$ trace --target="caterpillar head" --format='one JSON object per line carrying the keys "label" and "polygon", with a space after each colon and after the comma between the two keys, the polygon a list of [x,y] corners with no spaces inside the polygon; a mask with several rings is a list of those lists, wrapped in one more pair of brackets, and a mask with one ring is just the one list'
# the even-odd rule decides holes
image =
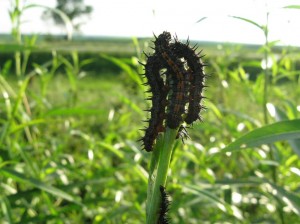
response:
{"label": "caterpillar head", "polygon": [[158,51],[160,50],[156,48],[158,47],[156,46],[159,46],[159,48],[163,48],[168,46],[171,40],[171,34],[168,32],[165,31],[157,37],[154,43],[155,43],[155,50]]}

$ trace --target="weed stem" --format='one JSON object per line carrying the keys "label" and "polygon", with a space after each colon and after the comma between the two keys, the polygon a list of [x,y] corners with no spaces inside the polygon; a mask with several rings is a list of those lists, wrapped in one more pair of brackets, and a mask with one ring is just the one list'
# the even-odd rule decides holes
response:
{"label": "weed stem", "polygon": [[160,197],[160,185],[165,186],[169,166],[173,149],[174,142],[178,131],[177,129],[173,129],[167,128],[164,136],[162,140],[162,144],[157,144],[157,146],[163,146],[161,147],[155,147],[154,151],[155,150],[159,150],[159,159],[155,156],[151,157],[158,162],[157,168],[156,177],[153,178],[150,171],[149,180],[149,185],[152,189],[148,190],[148,194],[147,205],[147,212],[146,223],[151,224],[156,223],[159,213],[159,206],[161,198]]}

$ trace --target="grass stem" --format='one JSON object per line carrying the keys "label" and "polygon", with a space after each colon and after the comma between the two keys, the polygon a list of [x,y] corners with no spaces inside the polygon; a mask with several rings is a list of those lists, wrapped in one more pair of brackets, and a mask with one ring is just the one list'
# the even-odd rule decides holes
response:
{"label": "grass stem", "polygon": [[[159,206],[161,198],[160,193],[160,185],[165,186],[169,166],[173,149],[173,147],[176,137],[178,129],[170,129],[168,127],[162,141],[162,148],[156,147],[155,150],[159,150],[159,159],[157,160],[156,156],[153,156],[152,159],[156,159],[158,163],[157,167],[156,178],[152,179],[152,175],[149,175],[149,182],[149,186],[152,187],[152,191],[148,189],[148,193],[149,193],[147,201],[147,212],[146,223],[151,224],[156,223],[158,216]],[[160,146],[161,144],[156,144]]]}

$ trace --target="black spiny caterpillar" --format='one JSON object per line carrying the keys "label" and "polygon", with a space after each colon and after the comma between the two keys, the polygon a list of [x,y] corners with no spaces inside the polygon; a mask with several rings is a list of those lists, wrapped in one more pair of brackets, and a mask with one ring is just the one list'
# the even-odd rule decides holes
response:
{"label": "black spiny caterpillar", "polygon": [[162,186],[160,186],[161,200],[161,202],[159,210],[159,216],[157,224],[169,224],[169,219],[167,215],[168,215],[169,207],[170,204],[169,197],[164,187]]}
{"label": "black spiny caterpillar", "polygon": [[143,143],[143,146],[148,152],[153,150],[153,146],[159,133],[164,132],[166,128],[176,129],[180,127],[183,121],[190,124],[201,118],[199,114],[202,108],[201,101],[204,98],[202,94],[204,86],[205,76],[203,69],[204,65],[201,61],[201,56],[196,53],[196,47],[189,47],[189,41],[182,43],[176,38],[171,42],[172,38],[169,32],[164,32],[157,37],[155,35],[154,48],[155,52],[150,56],[147,55],[147,60],[146,64],[142,64],[145,68],[145,76],[148,81],[144,84],[150,87],[148,91],[152,93],[152,97],[148,99],[152,101],[152,107],[148,110],[150,113],[150,118],[146,121],[150,124],[145,129],[145,135],[140,139]]}

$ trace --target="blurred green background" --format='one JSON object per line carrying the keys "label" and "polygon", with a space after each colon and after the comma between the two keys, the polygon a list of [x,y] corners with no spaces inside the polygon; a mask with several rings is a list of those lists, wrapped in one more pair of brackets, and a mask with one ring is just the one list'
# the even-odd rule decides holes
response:
{"label": "blurred green background", "polygon": [[[143,51],[150,53],[153,44],[149,38],[75,38],[68,40],[61,36],[33,35],[21,35],[20,24],[16,22],[10,35],[0,35],[0,187],[0,223],[144,223],[148,168],[151,154],[143,151],[138,140],[143,134],[141,130],[148,115],[144,110],[150,107],[145,91],[147,87],[143,86],[143,68],[138,62],[145,62]],[[243,18],[235,18],[256,26],[265,36],[266,42],[261,45],[247,45],[192,41],[191,45],[196,44],[203,50],[208,86],[204,94],[207,98],[203,104],[208,108],[201,113],[204,122],[198,122],[188,129],[190,137],[183,142],[178,139],[172,160],[167,189],[172,201],[169,214],[172,223],[300,223],[300,139],[300,111],[300,55],[298,47],[279,46],[268,40],[268,27],[259,25]],[[241,144],[226,148],[226,153],[221,150],[238,138]],[[16,9],[11,12],[12,23],[18,19],[19,13]],[[243,143],[248,144],[246,148],[240,147]]]}

